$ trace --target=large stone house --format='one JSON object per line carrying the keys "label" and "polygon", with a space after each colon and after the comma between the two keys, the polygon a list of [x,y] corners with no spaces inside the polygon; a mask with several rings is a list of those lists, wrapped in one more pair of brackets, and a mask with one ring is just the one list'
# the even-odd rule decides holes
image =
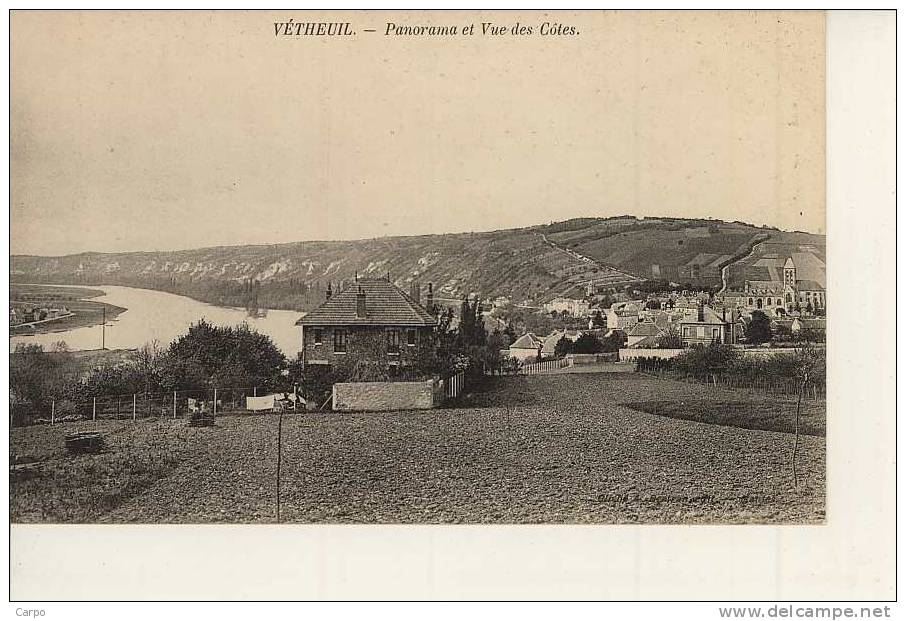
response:
{"label": "large stone house", "polygon": [[725,309],[719,314],[705,305],[700,305],[695,313],[684,318],[679,321],[680,335],[685,345],[701,344],[706,345],[714,343],[723,344],[734,344],[738,342],[739,336],[738,324],[735,320],[732,311],[729,312]]}
{"label": "large stone house", "polygon": [[384,363],[388,366],[406,366],[413,362],[421,348],[433,347],[437,320],[429,310],[433,305],[433,291],[429,283],[425,307],[420,302],[418,285],[413,286],[411,294],[407,294],[392,284],[388,278],[359,278],[334,295],[329,285],[325,302],[302,317],[296,323],[301,329],[301,359],[304,365],[352,366],[359,360]]}

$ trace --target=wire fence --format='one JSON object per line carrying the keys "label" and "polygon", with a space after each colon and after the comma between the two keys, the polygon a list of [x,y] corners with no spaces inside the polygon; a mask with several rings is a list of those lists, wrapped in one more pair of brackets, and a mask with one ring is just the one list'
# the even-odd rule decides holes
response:
{"label": "wire fence", "polygon": [[[322,404],[302,398],[295,389],[284,391],[266,390],[258,387],[231,388],[107,394],[76,401],[64,398],[52,398],[37,404],[24,404],[11,406],[10,413],[11,427],[35,424],[53,424],[78,421],[172,419],[172,420],[206,418],[239,414],[263,414],[271,412],[284,412],[320,410],[329,402],[330,398]],[[444,399],[454,399],[460,396],[465,387],[466,380],[465,373],[461,371],[444,379]]]}
{"label": "wire fence", "polygon": [[26,408],[11,407],[11,424],[51,424],[70,421],[95,420],[181,419],[201,415],[218,416],[222,415],[304,410],[307,403],[293,390],[280,392],[253,387],[249,388],[222,388],[157,392],[143,392],[99,395],[85,400],[53,399],[37,404],[31,404]]}

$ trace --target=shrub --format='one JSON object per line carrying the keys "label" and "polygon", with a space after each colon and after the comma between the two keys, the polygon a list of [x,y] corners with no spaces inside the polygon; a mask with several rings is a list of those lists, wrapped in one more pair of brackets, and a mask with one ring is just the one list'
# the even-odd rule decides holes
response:
{"label": "shrub", "polygon": [[653,356],[651,357],[641,357],[636,359],[636,365],[635,370],[638,372],[653,372],[672,369],[672,360],[670,359],[662,358]]}
{"label": "shrub", "polygon": [[595,335],[588,333],[584,333],[572,344],[570,353],[581,354],[595,354],[604,351],[604,345]]}
{"label": "shrub", "polygon": [[744,330],[744,335],[747,342],[753,344],[759,344],[769,342],[773,336],[770,325],[770,320],[764,312],[756,310],[751,313],[751,318]]}
{"label": "shrub", "polygon": [[731,345],[715,343],[706,347],[701,345],[694,346],[676,357],[672,359],[672,368],[683,375],[698,377],[724,372],[737,360],[739,354]]}

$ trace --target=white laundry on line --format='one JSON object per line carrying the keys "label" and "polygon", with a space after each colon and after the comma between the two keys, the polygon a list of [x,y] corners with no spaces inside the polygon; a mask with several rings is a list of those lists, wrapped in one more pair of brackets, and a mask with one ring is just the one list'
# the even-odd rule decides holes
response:
{"label": "white laundry on line", "polygon": [[274,403],[275,395],[266,395],[268,396],[254,397],[246,397],[246,410],[253,411],[270,410],[274,408]]}

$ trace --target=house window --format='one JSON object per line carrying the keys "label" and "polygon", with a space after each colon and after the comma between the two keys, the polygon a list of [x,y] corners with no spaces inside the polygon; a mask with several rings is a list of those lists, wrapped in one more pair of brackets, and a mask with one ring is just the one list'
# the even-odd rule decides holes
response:
{"label": "house window", "polygon": [[407,346],[415,346],[417,337],[417,331],[413,328],[407,329]]}
{"label": "house window", "polygon": [[692,336],[692,327],[687,326],[683,328],[683,337],[686,338],[691,338]]}
{"label": "house window", "polygon": [[715,341],[720,341],[720,329],[718,328],[712,328],[712,340]]}
{"label": "house window", "polygon": [[388,353],[394,354],[399,352],[400,342],[400,334],[398,330],[394,329],[388,329],[387,332],[387,349]]}
{"label": "house window", "polygon": [[334,331],[334,345],[333,350],[337,353],[346,353],[347,349],[347,340],[348,336],[346,330],[339,329]]}
{"label": "house window", "polygon": [[314,345],[321,345],[323,341],[322,340],[323,336],[322,332],[323,332],[321,328],[316,328],[312,330],[313,339]]}

